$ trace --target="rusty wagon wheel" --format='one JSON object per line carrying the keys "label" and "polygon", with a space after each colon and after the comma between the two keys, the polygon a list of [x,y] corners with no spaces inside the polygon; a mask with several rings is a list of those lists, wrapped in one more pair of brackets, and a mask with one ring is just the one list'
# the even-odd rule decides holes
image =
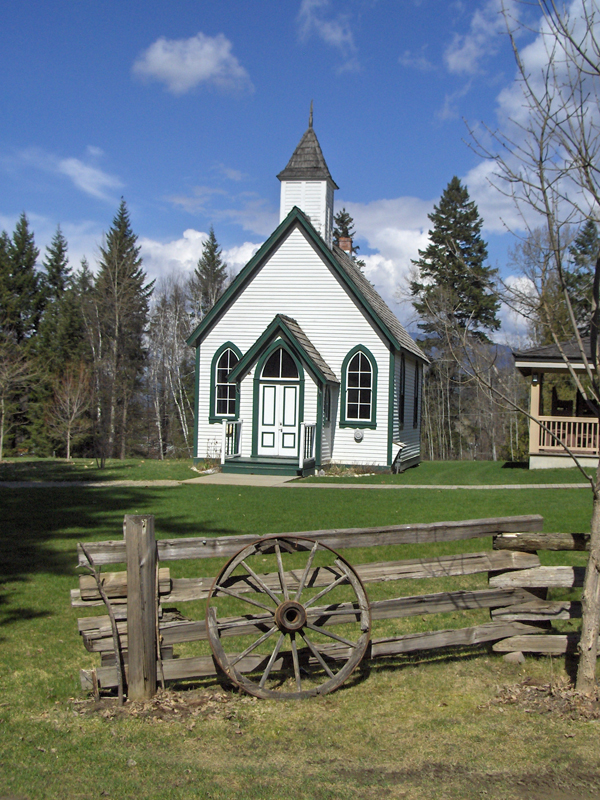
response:
{"label": "rusty wagon wheel", "polygon": [[351,565],[337,553],[321,543],[307,538],[269,535],[244,548],[227,563],[216,578],[209,595],[207,607],[207,623],[208,637],[216,662],[229,679],[249,693],[262,698],[291,699],[325,694],[339,687],[359,664],[368,646],[370,634],[370,607],[363,585]]}

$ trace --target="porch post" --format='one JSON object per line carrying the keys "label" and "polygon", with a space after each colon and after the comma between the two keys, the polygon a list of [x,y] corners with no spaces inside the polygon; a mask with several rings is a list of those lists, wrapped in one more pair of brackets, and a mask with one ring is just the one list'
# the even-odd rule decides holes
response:
{"label": "porch post", "polygon": [[542,375],[539,373],[533,373],[530,388],[530,413],[532,418],[529,423],[529,452],[531,456],[539,453],[540,427],[536,420],[538,419],[540,411],[540,395],[542,380]]}

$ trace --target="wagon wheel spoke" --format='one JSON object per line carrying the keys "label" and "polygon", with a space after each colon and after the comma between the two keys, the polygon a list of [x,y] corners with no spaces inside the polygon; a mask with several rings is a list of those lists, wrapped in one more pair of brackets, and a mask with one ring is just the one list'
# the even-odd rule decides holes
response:
{"label": "wagon wheel spoke", "polygon": [[226,587],[220,585],[216,585],[213,594],[217,591],[222,592],[244,602],[268,611],[273,616],[273,609],[270,607],[252,598],[247,597]]}
{"label": "wagon wheel spoke", "polygon": [[257,647],[269,638],[277,628],[274,626],[261,636],[252,644],[245,649],[245,650],[230,661],[231,666],[233,666],[250,653]]}
{"label": "wagon wheel spoke", "polygon": [[[210,592],[207,607],[207,631],[215,663],[236,684],[250,693],[263,698],[287,699],[321,695],[338,688],[357,666],[368,648],[370,625],[369,603],[360,579],[351,566],[328,546],[303,537],[277,535],[267,537],[243,549],[223,567]],[[239,630],[232,630],[225,616],[218,620],[217,607],[228,611],[228,601],[225,595],[256,608],[239,617]],[[277,566],[275,573],[266,576],[260,559],[266,551],[275,555]],[[225,637],[238,637],[239,646],[230,648],[235,655],[227,655],[223,645]],[[286,553],[294,555],[294,570],[286,570]],[[327,594],[328,607],[317,602]],[[246,588],[259,594],[246,596]],[[339,625],[341,635],[331,632]],[[237,588],[235,581],[249,584]],[[311,679],[306,683],[305,666]],[[302,602],[303,595],[308,595],[308,602]],[[343,584],[336,595],[331,592]],[[296,557],[301,557],[300,564],[295,564]],[[239,566],[242,571],[232,576]],[[320,560],[315,568],[317,552]],[[263,594],[259,601],[252,598]]]}
{"label": "wagon wheel spoke", "polygon": [[268,595],[275,603],[275,604],[279,606],[280,600],[264,582],[256,572],[249,566],[245,560],[242,560],[240,563],[247,571],[260,587],[264,593]]}
{"label": "wagon wheel spoke", "polygon": [[283,594],[285,600],[289,600],[289,595],[284,573],[281,552],[279,542],[275,542],[275,553],[276,551],[278,570],[280,583]]}
{"label": "wagon wheel spoke", "polygon": [[299,692],[302,690],[301,679],[296,640],[294,631],[290,634],[293,664],[296,682],[296,687]]}
{"label": "wagon wheel spoke", "polygon": [[350,647],[355,648],[357,647],[357,642],[353,642],[345,638],[333,633],[329,631],[324,628],[319,627],[307,622],[306,627],[316,632],[324,635],[335,640],[345,644]]}
{"label": "wagon wheel spoke", "polygon": [[285,636],[282,632],[272,652],[264,672],[259,683],[259,688],[263,689],[270,673],[273,667],[275,661],[278,655],[284,640]]}
{"label": "wagon wheel spoke", "polygon": [[303,632],[300,632],[300,635],[315,657],[330,678],[334,678],[335,676],[329,666],[324,660],[321,654],[316,647]]}
{"label": "wagon wheel spoke", "polygon": [[312,548],[299,584],[298,589],[295,596],[295,600],[299,601],[311,568],[313,561],[315,555],[319,545],[318,541],[315,541]]}
{"label": "wagon wheel spoke", "polygon": [[306,609],[326,594],[342,583],[348,580],[347,576],[346,574],[342,574],[330,584],[310,599],[310,600],[303,604]]}

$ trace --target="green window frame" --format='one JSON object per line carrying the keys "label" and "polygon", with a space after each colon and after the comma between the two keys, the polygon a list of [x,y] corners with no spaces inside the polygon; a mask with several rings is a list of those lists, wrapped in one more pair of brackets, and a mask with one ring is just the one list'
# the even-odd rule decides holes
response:
{"label": "green window frame", "polygon": [[341,406],[340,411],[340,428],[376,428],[377,382],[377,362],[371,352],[364,345],[357,345],[345,357],[342,368]]}
{"label": "green window frame", "polygon": [[210,381],[210,400],[209,423],[218,423],[225,419],[237,419],[239,415],[239,386],[226,380],[228,375],[242,357],[241,351],[231,342],[226,342],[216,351],[211,362]]}

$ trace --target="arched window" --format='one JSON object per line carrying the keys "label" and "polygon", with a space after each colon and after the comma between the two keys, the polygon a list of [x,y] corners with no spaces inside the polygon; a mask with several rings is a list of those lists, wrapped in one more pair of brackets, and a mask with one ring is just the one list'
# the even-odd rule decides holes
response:
{"label": "arched window", "polygon": [[236,346],[228,342],[218,350],[213,359],[211,371],[211,408],[210,421],[217,422],[224,418],[235,418],[237,414],[237,385],[228,381],[229,372],[239,363],[241,354]]}
{"label": "arched window", "polygon": [[280,347],[271,354],[263,366],[261,378],[265,379],[286,380],[298,380],[299,376],[297,367],[292,357],[285,349]]}
{"label": "arched window", "polygon": [[342,369],[343,417],[340,422],[341,427],[376,427],[376,394],[377,368],[375,360],[366,348],[360,346],[353,349],[345,358]]}

